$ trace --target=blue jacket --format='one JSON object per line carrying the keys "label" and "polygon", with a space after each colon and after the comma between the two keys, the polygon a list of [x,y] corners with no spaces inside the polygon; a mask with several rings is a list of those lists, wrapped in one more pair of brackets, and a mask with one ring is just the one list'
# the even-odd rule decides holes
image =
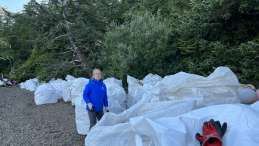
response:
{"label": "blue jacket", "polygon": [[[102,80],[99,80],[91,79],[87,85],[85,87],[83,94],[83,98],[87,105],[89,102],[93,104],[94,110],[95,112],[99,112],[103,110],[103,107],[108,107],[107,93],[107,89],[105,84],[104,84]],[[88,108],[87,106],[87,110],[89,110]]]}

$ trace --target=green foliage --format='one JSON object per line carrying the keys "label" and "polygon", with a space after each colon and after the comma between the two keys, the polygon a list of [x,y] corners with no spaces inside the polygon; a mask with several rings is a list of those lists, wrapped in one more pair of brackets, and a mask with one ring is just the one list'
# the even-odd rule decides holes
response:
{"label": "green foliage", "polygon": [[170,28],[168,23],[159,16],[155,16],[147,12],[140,15],[133,15],[131,19],[122,25],[118,26],[114,26],[115,28],[110,31],[106,33],[105,40],[105,48],[102,56],[105,57],[106,67],[109,74],[114,75],[121,77],[124,75],[129,74],[136,76],[142,77],[149,72],[157,73],[162,74],[166,74],[169,70],[171,66],[174,57],[176,53],[176,49],[174,45],[169,43],[174,38],[171,34]]}
{"label": "green foliage", "polygon": [[23,80],[34,77],[46,80],[56,77],[62,78],[67,74],[72,74],[78,76],[88,76],[93,67],[102,67],[107,76],[116,76],[123,79],[128,74],[141,78],[149,72],[165,75],[183,71],[205,75],[210,74],[217,66],[229,66],[238,76],[241,82],[259,84],[258,74],[259,70],[258,58],[259,30],[259,0],[140,0],[68,0],[68,2],[52,0],[45,4],[39,3],[35,0],[31,0],[25,7],[23,12],[16,14],[6,13],[9,15],[0,18],[0,72],[18,80]]}

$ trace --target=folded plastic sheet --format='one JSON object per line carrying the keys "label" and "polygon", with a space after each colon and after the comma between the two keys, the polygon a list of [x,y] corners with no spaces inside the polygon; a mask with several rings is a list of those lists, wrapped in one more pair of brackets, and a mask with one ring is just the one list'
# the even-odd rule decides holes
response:
{"label": "folded plastic sheet", "polygon": [[[161,118],[168,118],[175,117],[199,108],[212,105],[228,103],[238,103],[237,90],[240,85],[236,76],[229,68],[223,67],[218,67],[212,74],[207,77],[204,77],[192,74],[181,72],[174,75],[164,77],[163,79],[152,85],[150,85],[148,89],[143,88],[143,83],[132,77],[128,77],[129,93],[130,94],[129,98],[135,99],[136,103],[131,106],[130,108],[119,114],[109,113],[105,114],[101,121],[91,130],[85,140],[85,145],[90,146],[102,145],[103,146],[121,146],[119,145],[131,146],[139,144],[150,146],[162,146],[167,144],[163,142],[169,140],[170,145],[181,146],[187,146],[188,142],[183,143],[185,136],[181,132],[182,128],[172,132],[181,135],[177,137],[164,137],[154,134],[155,129],[141,128],[151,125],[149,123]],[[149,133],[153,136],[149,139],[147,135],[142,136],[140,132]],[[134,119],[142,118],[146,120],[139,122],[138,121],[134,122]],[[160,126],[157,130],[165,129]],[[170,139],[175,139],[178,141],[173,141]],[[138,127],[138,124],[142,126]],[[136,130],[141,130],[137,132]]]}

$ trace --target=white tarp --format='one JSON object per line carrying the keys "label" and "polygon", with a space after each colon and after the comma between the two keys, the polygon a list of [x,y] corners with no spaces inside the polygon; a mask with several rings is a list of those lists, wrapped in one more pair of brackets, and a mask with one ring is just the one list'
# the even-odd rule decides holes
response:
{"label": "white tarp", "polygon": [[135,77],[127,76],[128,90],[128,96],[127,103],[128,107],[130,107],[136,103],[140,100],[144,93],[143,85],[140,80],[133,78]]}
{"label": "white tarp", "polygon": [[31,91],[35,91],[36,89],[39,85],[39,80],[36,78],[32,79],[30,79],[25,81],[25,82],[20,83],[20,88],[25,89]]}
{"label": "white tarp", "polygon": [[65,78],[66,81],[70,81],[76,79],[75,77],[71,75],[67,75]]}
{"label": "white tarp", "polygon": [[83,91],[86,84],[88,84],[89,79],[83,78],[76,78],[78,79],[74,79],[72,85],[70,86],[71,90],[71,95],[69,100],[71,100],[73,106],[74,105],[75,105],[76,98],[82,98],[83,94]]}
{"label": "white tarp", "polygon": [[0,87],[3,86],[5,86],[5,83],[4,82],[0,80]]}
{"label": "white tarp", "polygon": [[114,78],[108,78],[104,80],[104,84],[105,84],[107,88],[107,92],[109,107],[110,111],[115,113],[119,113],[125,110],[126,108],[126,93],[123,87],[122,86],[122,81]]}
{"label": "white tarp", "polygon": [[36,89],[36,91],[34,93],[34,100],[37,106],[38,105],[47,104],[51,103],[55,103],[62,97],[58,94],[57,93],[55,89],[51,84],[46,83],[41,85]]}
{"label": "white tarp", "polygon": [[[134,105],[125,111],[119,114],[109,113],[104,115],[102,119],[88,134],[85,140],[85,145],[90,146],[94,146],[98,145],[107,146],[113,145],[114,146],[131,146],[136,145],[136,142],[140,144],[142,140],[145,145],[151,141],[149,140],[145,141],[145,136],[142,137],[133,129],[131,121],[132,118],[142,117],[154,120],[164,117],[174,117],[204,106],[226,103],[234,103],[239,102],[237,95],[237,90],[240,85],[237,78],[229,68],[223,67],[218,67],[209,77],[204,77],[192,74],[181,72],[171,76],[167,76],[145,90],[140,82],[132,77],[128,77],[129,89],[133,89],[131,96],[138,96],[132,98],[138,100]],[[139,133],[144,132],[152,134],[154,131],[140,128]],[[154,137],[155,132],[151,139],[153,140],[161,141],[160,136]],[[159,146],[151,143],[147,146]],[[142,124],[137,122],[136,126],[137,126]],[[185,144],[180,144],[179,146],[185,146]],[[144,124],[143,127],[148,126]],[[172,139],[179,139],[177,138],[171,138]],[[174,143],[170,144],[174,146]],[[175,146],[178,146],[177,142]]]}
{"label": "white tarp", "polygon": [[62,99],[63,97],[63,91],[67,89],[69,85],[67,81],[61,79],[58,79],[54,80],[49,81],[48,85],[49,83],[55,90],[57,95],[58,94]]}
{"label": "white tarp", "polygon": [[256,91],[248,87],[239,87],[238,92],[239,99],[241,100],[241,103],[250,104],[256,101],[257,99]]}
{"label": "white tarp", "polygon": [[72,105],[75,105],[75,117],[76,127],[78,134],[85,135],[86,135],[89,129],[89,125],[90,125],[85,103],[83,100],[83,91],[86,85],[88,84],[89,80],[85,78],[78,78],[74,80],[73,79],[73,83],[70,88],[71,88],[71,97]]}
{"label": "white tarp", "polygon": [[72,85],[76,78],[70,75],[67,75],[65,79],[66,79],[67,83],[67,84],[63,90],[62,91],[62,96],[64,101],[67,102],[71,101],[71,95]]}
{"label": "white tarp", "polygon": [[154,86],[160,81],[163,80],[161,79],[163,78],[158,75],[149,73],[148,75],[144,77],[145,78],[141,81],[143,84],[143,88],[148,89],[152,88]]}
{"label": "white tarp", "polygon": [[83,98],[76,98],[75,103],[75,117],[76,127],[78,134],[82,135],[86,135],[89,131],[90,123],[88,116],[88,114],[86,108],[86,104],[83,100]]}
{"label": "white tarp", "polygon": [[133,105],[140,100],[144,93],[144,90],[148,90],[155,86],[158,82],[162,80],[162,78],[158,75],[149,73],[151,74],[146,75],[143,80],[139,80],[134,78],[135,77],[127,76],[128,90],[128,96],[127,103],[128,107],[132,106]]}

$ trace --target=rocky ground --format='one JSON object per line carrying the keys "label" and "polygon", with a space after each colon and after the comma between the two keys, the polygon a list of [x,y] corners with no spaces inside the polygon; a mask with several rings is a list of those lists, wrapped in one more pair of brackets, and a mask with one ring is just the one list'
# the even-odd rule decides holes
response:
{"label": "rocky ground", "polygon": [[84,137],[77,134],[75,125],[74,114],[74,108],[68,103],[58,102],[60,103],[45,105],[37,106],[34,104],[33,93],[14,87],[15,88],[4,88],[0,87],[0,145],[3,146],[83,146],[84,141]]}

